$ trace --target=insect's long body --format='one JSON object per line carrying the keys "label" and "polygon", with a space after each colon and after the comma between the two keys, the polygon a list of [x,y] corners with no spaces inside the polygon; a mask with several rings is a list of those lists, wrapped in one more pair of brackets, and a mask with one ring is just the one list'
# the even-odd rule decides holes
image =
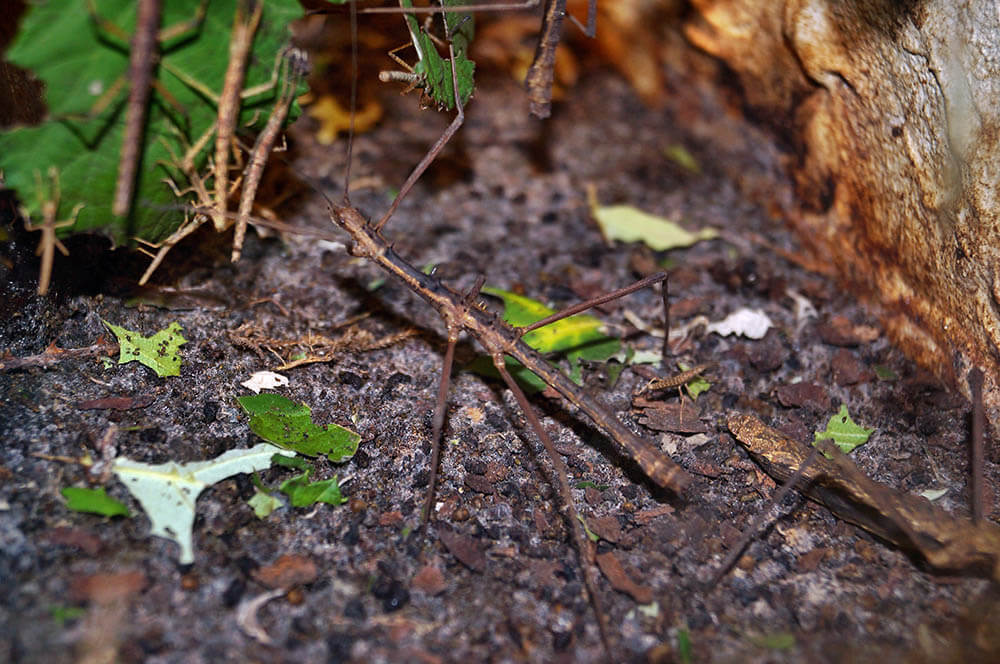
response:
{"label": "insect's long body", "polygon": [[522,363],[583,412],[600,428],[617,441],[650,479],[660,486],[680,494],[691,481],[690,475],[656,448],[633,433],[605,408],[594,400],[581,398],[579,387],[574,384],[561,372],[548,363],[543,356],[522,341],[523,332],[506,324],[494,314],[471,303],[467,297],[449,288],[432,276],[423,273],[393,251],[386,240],[356,209],[348,207],[334,207],[331,215],[334,222],[351,235],[354,241],[350,250],[353,255],[370,259],[389,273],[396,276],[437,310],[444,320],[451,338],[455,339],[463,328],[471,333],[494,360],[502,364],[504,355],[508,355]]}

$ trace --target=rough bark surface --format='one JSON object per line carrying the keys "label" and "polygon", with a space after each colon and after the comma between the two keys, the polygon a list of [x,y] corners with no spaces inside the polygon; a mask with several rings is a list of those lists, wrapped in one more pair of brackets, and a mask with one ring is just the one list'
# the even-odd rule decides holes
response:
{"label": "rough bark surface", "polygon": [[991,0],[834,1],[829,0],[692,0],[695,13],[685,25],[685,34],[694,45],[723,60],[738,78],[752,115],[765,118],[793,146],[788,165],[794,180],[795,202],[790,218],[819,260],[827,262],[846,283],[883,305],[885,324],[893,339],[916,360],[967,394],[964,376],[972,366],[981,366],[987,375],[986,402],[994,428],[1000,423],[1000,271],[997,266],[1000,252],[1000,159],[998,123],[1000,86],[1000,12]]}

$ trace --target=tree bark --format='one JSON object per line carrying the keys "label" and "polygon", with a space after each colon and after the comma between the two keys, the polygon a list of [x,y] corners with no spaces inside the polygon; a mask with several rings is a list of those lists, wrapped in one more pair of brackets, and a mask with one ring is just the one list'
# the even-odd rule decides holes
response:
{"label": "tree bark", "polygon": [[795,148],[789,167],[796,191],[791,220],[816,258],[827,261],[852,288],[883,305],[885,326],[895,344],[946,382],[968,395],[966,375],[973,366],[985,371],[985,402],[995,432],[1000,429],[1000,153],[1000,10],[994,0],[690,0],[695,13],[685,23],[684,34],[693,45],[721,59],[739,78],[747,105]]}

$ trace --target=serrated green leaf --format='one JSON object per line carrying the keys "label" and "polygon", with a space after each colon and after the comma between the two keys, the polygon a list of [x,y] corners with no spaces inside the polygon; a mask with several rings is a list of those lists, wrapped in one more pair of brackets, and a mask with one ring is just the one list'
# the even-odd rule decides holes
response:
{"label": "serrated green leaf", "polygon": [[[403,15],[419,60],[413,68],[415,74],[424,76],[423,86],[426,92],[441,108],[454,109],[454,91],[451,62],[449,58],[443,58],[438,52],[435,43],[426,33],[414,15]],[[464,106],[472,94],[474,87],[473,81],[475,65],[467,56],[468,46],[474,34],[474,24],[470,14],[454,12],[442,14],[450,36],[455,58],[455,76],[458,83],[459,95]],[[466,3],[462,0],[442,0],[444,6],[460,6]],[[411,0],[401,0],[399,4],[403,7],[412,7]]]}
{"label": "serrated green leaf", "polygon": [[73,511],[97,514],[105,516],[118,516],[131,517],[126,505],[107,495],[104,488],[65,487],[60,491],[67,501],[67,507]]}
{"label": "serrated green leaf", "polygon": [[297,403],[277,394],[264,393],[239,397],[237,401],[251,417],[250,428],[255,434],[276,445],[309,456],[324,455],[333,462],[345,461],[354,455],[360,441],[360,435],[336,424],[330,424],[324,429],[315,425],[311,418],[311,409],[304,404]]}
{"label": "serrated green leaf", "polygon": [[275,454],[287,455],[292,454],[267,443],[261,443],[251,448],[230,450],[211,460],[181,464],[174,462],[151,465],[120,457],[114,461],[113,471],[143,507],[151,523],[151,534],[173,540],[180,546],[180,562],[185,565],[194,562],[193,537],[192,533],[197,497],[208,486],[238,473],[250,473],[268,468]]}
{"label": "serrated green leaf", "polygon": [[[207,13],[199,28],[161,47],[157,79],[159,87],[152,90],[144,148],[133,210],[126,218],[112,216],[111,207],[123,137],[127,86],[114,96],[103,111],[92,113],[96,101],[123,81],[129,65],[128,43],[104,32],[83,6],[54,1],[31,3],[6,59],[30,70],[45,83],[45,101],[49,114],[41,126],[17,128],[0,135],[0,170],[4,170],[7,186],[17,189],[32,218],[40,218],[40,204],[35,191],[35,173],[45,175],[52,166],[58,170],[62,195],[56,219],[65,219],[75,204],[85,204],[73,226],[59,231],[60,235],[81,232],[100,232],[118,243],[135,236],[154,242],[161,240],[182,223],[184,213],[177,209],[175,196],[163,181],[167,176],[184,185],[177,172],[162,164],[170,159],[170,149],[180,156],[214,122],[217,112],[214,102],[181,79],[196,81],[217,94],[221,89],[228,62],[229,41],[236,0],[207,2]],[[271,0],[266,5],[249,60],[245,88],[263,84],[271,78],[275,55],[289,40],[288,23],[303,13],[297,0]],[[96,5],[100,16],[130,34],[134,27],[136,3],[132,0],[99,0]],[[245,101],[238,124],[245,127],[261,111],[257,126],[262,126],[278,92],[276,88]],[[169,27],[193,18],[198,1],[164,3],[161,25]],[[288,120],[296,116],[300,110],[293,104]],[[176,103],[167,100],[160,90],[165,90]],[[204,152],[197,161],[200,166],[205,160]]]}
{"label": "serrated green leaf", "polygon": [[347,502],[347,499],[342,496],[340,491],[337,477],[327,480],[309,482],[310,470],[284,481],[278,489],[288,496],[293,507],[306,507],[318,503],[325,503],[336,506]]}
{"label": "serrated green leaf", "polygon": [[179,347],[188,341],[181,335],[181,327],[177,322],[173,322],[166,328],[149,337],[144,337],[138,333],[116,325],[102,319],[105,324],[117,337],[120,348],[118,364],[124,364],[135,360],[155,371],[159,377],[179,376],[181,362]]}
{"label": "serrated green leaf", "polygon": [[247,502],[249,506],[253,509],[256,516],[260,519],[265,519],[275,510],[283,506],[282,501],[266,492],[258,490]]}
{"label": "serrated green leaf", "polygon": [[870,436],[875,430],[862,427],[856,424],[851,418],[847,406],[842,404],[839,411],[828,420],[826,430],[822,432],[816,432],[814,437],[816,442],[826,439],[831,439],[843,453],[847,454],[859,446],[867,442]]}
{"label": "serrated green leaf", "polygon": [[588,192],[592,215],[606,240],[610,242],[617,240],[623,242],[642,242],[653,250],[662,251],[677,248],[688,247],[700,241],[718,237],[718,232],[708,227],[695,232],[690,232],[674,222],[664,218],[652,215],[629,205],[600,206],[596,199],[596,194],[591,188]]}

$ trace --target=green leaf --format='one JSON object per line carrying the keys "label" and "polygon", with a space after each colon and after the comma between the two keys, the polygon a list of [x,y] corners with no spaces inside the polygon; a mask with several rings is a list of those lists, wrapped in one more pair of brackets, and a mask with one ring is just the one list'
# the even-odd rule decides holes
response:
{"label": "green leaf", "polygon": [[[565,352],[570,356],[589,361],[605,361],[619,351],[620,341],[603,333],[603,322],[594,316],[583,314],[577,314],[528,333],[522,338],[526,344],[543,354]],[[504,321],[515,327],[527,326],[552,314],[556,311],[533,299],[486,285],[481,292],[500,298],[504,303]]]}
{"label": "green leaf", "polygon": [[315,425],[311,417],[311,410],[307,405],[297,403],[277,394],[263,393],[239,397],[236,401],[251,415],[250,428],[255,434],[274,444],[307,456],[326,455],[331,461],[338,462],[345,461],[354,455],[360,441],[360,435],[336,424],[330,424],[324,429]]}
{"label": "green leaf", "polygon": [[120,347],[118,364],[124,364],[135,360],[155,371],[159,377],[179,376],[181,360],[179,353],[179,347],[188,341],[181,335],[181,327],[177,322],[173,322],[166,328],[147,338],[138,333],[116,325],[104,320],[105,325],[117,336]]}
{"label": "green leaf", "polygon": [[173,540],[180,546],[180,562],[185,565],[194,562],[193,539],[192,533],[197,497],[208,486],[238,473],[250,473],[268,468],[275,454],[291,455],[265,442],[251,448],[230,450],[211,460],[181,464],[174,462],[151,465],[120,457],[115,460],[113,467],[115,473],[144,508],[151,522],[151,534]]}
{"label": "green leaf", "polygon": [[[692,378],[684,385],[684,389],[692,400],[696,400],[700,394],[709,390],[712,384],[702,376],[699,375]],[[678,363],[678,368],[682,371],[687,371],[690,367],[683,363]]]}
{"label": "green leaf", "polygon": [[310,470],[284,481],[281,485],[279,490],[287,495],[293,507],[306,507],[318,503],[325,503],[336,506],[347,502],[346,498],[341,495],[337,477],[331,479],[314,482],[309,482]]}
{"label": "green leaf", "polygon": [[586,522],[582,516],[578,514],[577,517],[580,522],[584,528],[586,536],[593,542],[599,541],[600,537],[596,534],[590,530]]}
{"label": "green leaf", "polygon": [[[584,314],[578,314],[533,331],[523,336],[523,342],[541,353],[564,353],[570,363],[570,378],[578,384],[582,383],[582,361],[604,362],[619,353],[621,346],[620,341],[603,333],[603,323],[598,318]],[[481,291],[498,297],[505,303],[504,320],[515,328],[529,325],[552,314],[554,310],[535,300],[497,288],[486,286]],[[505,357],[505,363],[508,371],[528,393],[542,392],[546,386],[544,381],[513,358]],[[467,365],[466,369],[490,378],[500,378],[490,358],[480,356]]]}
{"label": "green leaf", "polygon": [[265,519],[275,510],[283,506],[283,504],[281,500],[263,491],[257,490],[254,495],[247,502],[249,506],[253,509],[256,516],[260,519]]}
{"label": "green leaf", "polygon": [[[60,235],[82,232],[100,232],[119,244],[134,236],[154,242],[164,239],[183,222],[184,213],[177,209],[175,195],[163,181],[168,176],[183,187],[179,173],[163,164],[170,160],[170,150],[181,156],[215,121],[218,109],[208,96],[190,86],[192,80],[218,95],[227,69],[229,44],[236,0],[216,0],[207,3],[207,13],[200,27],[160,46],[160,64],[156,70],[158,87],[151,92],[146,133],[133,210],[124,218],[110,213],[124,133],[127,85],[121,85],[129,69],[128,43],[104,31],[83,6],[51,1],[31,3],[6,59],[33,72],[44,84],[48,117],[38,126],[17,128],[0,134],[0,170],[4,170],[7,186],[18,190],[32,218],[41,218],[41,205],[36,194],[36,173],[45,176],[52,165],[58,169],[62,194],[56,219],[66,219],[75,204],[85,204],[73,226],[59,231]],[[245,88],[257,86],[270,80],[276,55],[289,39],[288,23],[303,14],[298,0],[269,0],[249,58]],[[98,14],[130,35],[134,29],[136,8],[135,0],[97,0]],[[257,127],[262,127],[279,91],[277,86],[244,102],[238,125],[245,128],[257,114]],[[198,1],[164,3],[161,25],[168,28],[193,18]],[[102,110],[94,112],[95,101],[118,85],[121,89]],[[198,167],[206,162],[206,151],[197,158]],[[300,112],[294,103],[288,121]]]}
{"label": "green leaf", "polygon": [[110,517],[117,516],[130,517],[129,509],[121,502],[107,495],[104,488],[94,488],[66,487],[61,490],[62,495],[67,499],[67,507],[74,511],[97,514]]}
{"label": "green leaf", "polygon": [[895,372],[891,369],[882,365],[874,365],[874,371],[878,379],[884,381],[894,381],[898,378]]}
{"label": "green leaf", "polygon": [[[453,109],[455,99],[450,59],[444,58],[438,53],[436,45],[421,26],[415,15],[404,15],[418,59],[413,72],[424,77],[423,86],[428,95],[442,108]],[[464,106],[472,94],[474,87],[473,81],[475,65],[467,56],[468,46],[474,35],[474,24],[470,14],[454,12],[441,14],[451,36],[455,59],[455,70],[461,101]],[[444,6],[460,6],[466,3],[462,0],[442,0]],[[412,7],[411,0],[400,0],[401,7]]]}
{"label": "green leaf", "polygon": [[664,155],[672,161],[686,170],[694,174],[698,174],[702,171],[696,158],[683,145],[677,144],[673,144],[664,149]]}
{"label": "green leaf", "polygon": [[842,404],[839,411],[828,420],[826,430],[822,432],[816,432],[814,437],[816,442],[826,439],[831,439],[843,453],[847,454],[859,446],[867,442],[870,436],[875,430],[862,427],[858,425],[851,419],[847,406]]}
{"label": "green leaf", "polygon": [[709,228],[692,233],[672,221],[649,214],[629,205],[600,206],[596,199],[596,194],[592,189],[587,193],[590,199],[591,213],[607,241],[642,242],[652,249],[660,251],[691,246],[699,241],[716,238],[719,232]]}
{"label": "green leaf", "polygon": [[777,651],[790,650],[796,646],[796,639],[793,634],[786,632],[778,632],[778,633],[754,636],[750,638],[751,643],[758,647]]}
{"label": "green leaf", "polygon": [[586,480],[575,483],[575,488],[593,488],[599,491],[604,491],[608,489],[608,485],[598,485],[592,481]]}
{"label": "green leaf", "polygon": [[282,454],[276,454],[272,459],[272,464],[276,466],[295,469],[303,471],[309,470],[314,467],[303,458],[298,456],[285,456],[283,452]]}
{"label": "green leaf", "polygon": [[678,661],[682,664],[691,664],[693,654],[693,650],[689,631],[685,627],[677,630],[677,639]]}
{"label": "green leaf", "polygon": [[52,619],[61,627],[67,622],[80,618],[86,614],[86,610],[82,607],[58,605],[50,605],[49,609]]}

